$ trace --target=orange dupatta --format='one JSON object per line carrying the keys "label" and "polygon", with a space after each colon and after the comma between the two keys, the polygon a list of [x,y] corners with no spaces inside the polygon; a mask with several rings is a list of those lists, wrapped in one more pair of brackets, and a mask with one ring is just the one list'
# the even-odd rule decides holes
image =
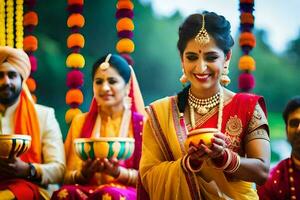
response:
{"label": "orange dupatta", "polygon": [[21,91],[20,96],[20,100],[19,104],[16,109],[15,116],[15,134],[23,134],[30,135],[32,139],[31,142],[31,146],[27,152],[20,156],[23,161],[37,163],[41,163],[41,146],[40,135],[39,122],[37,114],[32,99],[27,95],[31,95],[26,93],[26,89]]}

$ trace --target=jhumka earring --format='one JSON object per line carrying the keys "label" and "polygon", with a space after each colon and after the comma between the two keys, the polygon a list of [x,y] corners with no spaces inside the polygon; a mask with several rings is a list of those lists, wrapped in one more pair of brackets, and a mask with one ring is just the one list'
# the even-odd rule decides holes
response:
{"label": "jhumka earring", "polygon": [[105,61],[101,63],[99,67],[100,67],[100,69],[104,71],[108,69],[110,66],[109,61],[111,57],[112,54],[108,54],[105,59]]}
{"label": "jhumka earring", "polygon": [[194,40],[202,46],[207,44],[207,42],[208,44],[210,40],[209,35],[206,29],[205,28],[205,16],[203,13],[202,18],[202,26],[200,30],[195,38],[196,39]]}
{"label": "jhumka earring", "polygon": [[183,88],[184,88],[186,84],[188,81],[188,80],[185,74],[183,69],[182,68],[182,73],[183,73],[181,77],[180,76],[180,81],[182,84]]}
{"label": "jhumka earring", "polygon": [[230,83],[231,80],[230,79],[228,75],[229,73],[228,66],[224,66],[221,76],[220,81],[221,85],[226,86]]}

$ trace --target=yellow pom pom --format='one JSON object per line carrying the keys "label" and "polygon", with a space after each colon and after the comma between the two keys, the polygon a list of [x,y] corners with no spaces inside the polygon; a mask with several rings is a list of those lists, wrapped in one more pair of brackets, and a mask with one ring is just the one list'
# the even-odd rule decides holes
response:
{"label": "yellow pom pom", "polygon": [[116,50],[120,53],[132,53],[134,50],[134,46],[135,48],[133,41],[127,38],[122,38],[124,39],[119,40],[117,44],[116,45]]}
{"label": "yellow pom pom", "polygon": [[68,124],[72,122],[73,118],[78,114],[81,114],[82,113],[80,109],[76,108],[72,108],[68,110],[65,115],[65,120],[67,124],[68,122]]}
{"label": "yellow pom pom", "polygon": [[78,68],[83,68],[85,64],[85,60],[83,56],[81,54],[77,53],[72,53],[67,57],[66,61],[66,65],[69,67]]}
{"label": "yellow pom pom", "polygon": [[256,67],[255,66],[255,61],[251,56],[245,55],[243,57],[242,55],[239,61],[239,69],[241,70],[245,70],[254,71]]}

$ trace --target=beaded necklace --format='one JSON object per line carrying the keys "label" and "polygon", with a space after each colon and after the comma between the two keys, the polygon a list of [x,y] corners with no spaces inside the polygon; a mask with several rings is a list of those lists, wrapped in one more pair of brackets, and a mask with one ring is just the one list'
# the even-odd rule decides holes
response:
{"label": "beaded necklace", "polygon": [[[219,98],[218,99],[218,103],[215,105],[219,104],[218,111],[218,117],[217,128],[220,132],[221,131],[223,110],[224,98],[224,92],[222,87],[220,87],[220,91],[212,97]],[[195,113],[194,108],[196,107],[189,103],[190,112],[190,119],[191,125],[193,130],[194,129],[196,128],[195,123]],[[189,92],[189,101],[190,103],[190,94],[192,95],[190,91]],[[200,101],[202,100],[197,98],[193,96],[193,98],[195,98]],[[207,99],[211,99],[213,98],[211,97]],[[217,96],[219,97],[214,97]],[[197,110],[197,107],[196,108]]]}
{"label": "beaded necklace", "polygon": [[217,93],[211,97],[204,99],[200,99],[196,97],[191,93],[191,89],[189,89],[189,95],[188,100],[189,106],[195,108],[197,113],[201,114],[199,115],[204,115],[209,112],[212,108],[219,104],[220,100],[220,92]]}

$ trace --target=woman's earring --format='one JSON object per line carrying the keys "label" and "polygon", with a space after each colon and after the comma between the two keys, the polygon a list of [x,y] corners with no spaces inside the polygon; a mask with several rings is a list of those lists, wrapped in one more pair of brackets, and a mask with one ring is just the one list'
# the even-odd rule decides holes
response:
{"label": "woman's earring", "polygon": [[221,76],[220,81],[221,85],[226,86],[230,83],[231,80],[230,79],[228,75],[229,73],[228,66],[224,66]]}
{"label": "woman's earring", "polygon": [[180,82],[181,82],[183,87],[185,87],[185,85],[188,81],[188,80],[185,74],[183,69],[182,68],[182,73],[183,73],[181,77],[180,78]]}

